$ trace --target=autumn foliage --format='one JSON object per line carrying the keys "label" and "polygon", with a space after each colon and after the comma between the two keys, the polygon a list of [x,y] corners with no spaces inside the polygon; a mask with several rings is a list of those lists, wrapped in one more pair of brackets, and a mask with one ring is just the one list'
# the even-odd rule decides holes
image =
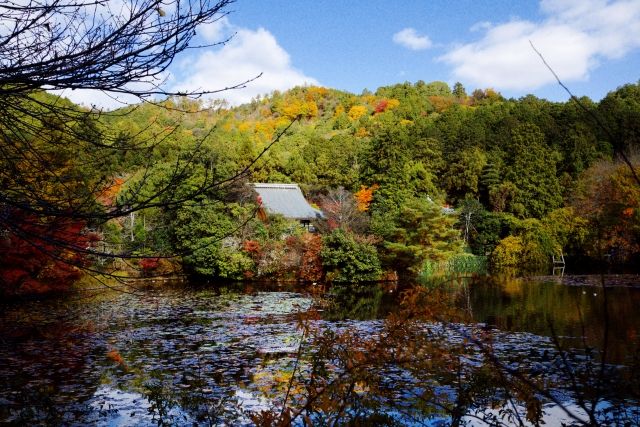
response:
{"label": "autumn foliage", "polygon": [[306,233],[301,237],[302,243],[302,254],[298,274],[298,278],[303,281],[319,281],[323,275],[323,269],[321,256],[322,244],[322,237],[317,234]]}
{"label": "autumn foliage", "polygon": [[114,204],[116,197],[122,188],[125,181],[124,179],[116,177],[103,189],[101,193],[97,195],[97,199],[104,205],[110,205]]}
{"label": "autumn foliage", "polygon": [[376,103],[374,110],[374,113],[377,114],[382,113],[388,110],[392,109],[396,107],[400,104],[398,100],[394,99],[382,99]]}
{"label": "autumn foliage", "polygon": [[[619,261],[624,261],[640,250],[640,189],[634,180],[628,167],[624,164],[606,161],[602,161],[595,164],[584,172],[579,182],[572,202],[577,211],[588,221],[591,234],[587,246],[592,255],[607,254]],[[631,161],[636,169],[640,164],[640,159],[635,155]]]}
{"label": "autumn foliage", "polygon": [[381,113],[385,111],[387,109],[388,105],[388,100],[384,99],[379,101],[374,110],[375,113]]}
{"label": "autumn foliage", "polygon": [[111,350],[107,352],[107,359],[108,359],[113,362],[119,366],[123,369],[127,370],[128,368],[124,359],[120,353],[117,349],[111,349]]}
{"label": "autumn foliage", "polygon": [[144,276],[149,275],[155,270],[159,267],[159,258],[155,257],[156,258],[145,258],[140,260],[139,265],[142,270]]}
{"label": "autumn foliage", "polygon": [[94,234],[87,233],[83,222],[64,218],[47,218],[28,216],[14,211],[9,213],[13,218],[13,227],[5,231],[0,238],[0,295],[13,296],[32,294],[41,294],[65,290],[82,275],[81,267],[87,264],[87,256],[85,252],[97,238]]}
{"label": "autumn foliage", "polygon": [[357,206],[359,211],[364,212],[368,210],[371,203],[373,199],[373,193],[380,187],[376,184],[369,187],[363,186],[362,185],[359,191],[354,194],[355,198],[357,202]]}

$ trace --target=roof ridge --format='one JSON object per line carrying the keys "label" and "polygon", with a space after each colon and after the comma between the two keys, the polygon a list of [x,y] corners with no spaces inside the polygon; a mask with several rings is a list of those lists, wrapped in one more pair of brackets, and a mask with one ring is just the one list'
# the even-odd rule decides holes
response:
{"label": "roof ridge", "polygon": [[254,187],[265,188],[299,188],[299,185],[294,183],[295,184],[287,183],[253,183]]}

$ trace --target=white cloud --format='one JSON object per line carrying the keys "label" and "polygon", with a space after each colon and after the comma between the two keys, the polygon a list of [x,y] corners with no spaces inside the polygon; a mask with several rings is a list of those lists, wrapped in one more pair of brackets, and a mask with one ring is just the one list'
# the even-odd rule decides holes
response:
{"label": "white cloud", "polygon": [[[77,104],[90,108],[96,108],[106,110],[114,110],[128,105],[140,103],[140,98],[130,94],[117,93],[93,89],[79,89],[75,90],[65,89],[63,90],[48,90],[52,93],[68,99]],[[165,73],[154,79],[147,79],[147,81],[142,81],[128,84],[126,87],[133,91],[143,92],[156,91],[160,83],[162,83],[171,76]],[[150,101],[155,97],[149,97]]]}
{"label": "white cloud", "polygon": [[422,50],[430,48],[432,45],[432,43],[428,36],[418,34],[416,30],[412,28],[406,28],[398,32],[393,35],[393,40],[395,43],[412,50]]}
{"label": "white cloud", "polygon": [[202,25],[198,27],[197,32],[203,39],[206,43],[213,43],[222,42],[226,39],[232,35],[232,27],[227,17],[223,16],[213,22]]}
{"label": "white cloud", "polygon": [[92,89],[82,89],[80,90],[63,90],[49,91],[52,93],[69,99],[76,104],[90,108],[95,107],[99,109],[112,110],[132,104],[138,103],[139,99],[133,96],[127,95],[120,95]]}
{"label": "white cloud", "polygon": [[[163,87],[168,90],[181,92],[204,91],[213,91],[235,86],[260,75],[260,77],[246,84],[245,88],[233,89],[210,95],[209,98],[225,98],[232,106],[247,102],[256,96],[266,94],[276,90],[285,90],[295,86],[308,84],[315,85],[319,84],[317,80],[292,67],[290,56],[278,43],[274,36],[268,31],[262,28],[255,30],[234,27],[225,16],[216,22],[199,28],[198,34],[204,43],[222,42],[232,35],[234,36],[224,45],[190,51],[188,56],[181,56],[179,61],[165,77]],[[139,102],[135,97],[102,92],[95,90],[67,90],[54,92],[70,99],[74,102],[89,107],[94,106],[108,110]],[[143,83],[139,83],[136,87],[140,88]]]}
{"label": "white cloud", "polygon": [[542,0],[539,7],[546,18],[541,22],[517,20],[491,26],[484,23],[474,26],[472,30],[487,29],[480,40],[455,47],[438,59],[453,66],[454,78],[482,87],[493,87],[500,90],[532,90],[556,81],[531,47],[529,41],[533,43],[560,77],[567,82],[588,79],[590,72],[604,59],[622,57],[632,50],[640,47],[640,2],[636,0],[621,0],[612,2],[605,0]]}
{"label": "white cloud", "polygon": [[249,29],[241,28],[235,30],[235,36],[222,48],[202,50],[194,57],[183,61],[179,70],[175,73],[174,78],[177,82],[172,89],[182,91],[217,90],[233,86],[262,74],[259,78],[247,84],[246,88],[229,90],[215,95],[215,97],[224,98],[233,105],[247,102],[257,95],[264,94],[277,90],[285,90],[299,85],[310,84],[318,84],[317,80],[306,75],[292,66],[290,56],[278,43],[274,36],[268,31],[262,28],[254,31]]}

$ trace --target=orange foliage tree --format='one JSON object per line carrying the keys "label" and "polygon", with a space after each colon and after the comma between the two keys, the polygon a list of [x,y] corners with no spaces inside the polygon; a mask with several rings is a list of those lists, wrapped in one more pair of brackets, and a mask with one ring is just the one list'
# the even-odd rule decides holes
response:
{"label": "orange foliage tree", "polygon": [[[590,247],[591,255],[598,256],[607,255],[615,257],[619,261],[626,261],[629,256],[640,251],[640,189],[634,179],[628,167],[621,163],[602,161],[589,168],[580,178],[574,198],[573,204],[577,212],[589,221],[591,233],[590,240]],[[640,158],[636,156],[630,160],[636,169],[640,164]]]}
{"label": "orange foliage tree", "polygon": [[379,184],[375,184],[369,187],[363,186],[362,185],[359,191],[354,194],[357,203],[358,211],[364,212],[368,210],[373,199],[373,193],[379,188]]}

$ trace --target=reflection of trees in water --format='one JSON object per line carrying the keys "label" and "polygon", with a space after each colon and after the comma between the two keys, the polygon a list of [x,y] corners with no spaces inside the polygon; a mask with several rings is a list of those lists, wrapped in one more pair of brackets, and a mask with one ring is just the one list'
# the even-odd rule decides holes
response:
{"label": "reflection of trees in water", "polygon": [[554,422],[597,425],[638,425],[640,421],[640,395],[637,358],[625,367],[607,363],[607,339],[598,350],[586,344],[576,350],[564,349],[554,328],[549,339],[526,333],[507,333],[487,328],[473,327],[451,322],[451,292],[419,287],[405,292],[401,299],[401,310],[389,316],[379,328],[359,330],[357,322],[344,328],[330,326],[313,330],[303,361],[308,365],[290,380],[305,392],[285,403],[289,406],[262,413],[256,420],[266,426],[293,419],[317,425],[347,424],[351,422],[390,425],[427,422],[439,420],[456,426],[476,418],[495,425],[535,425],[545,420],[545,410],[556,410]]}
{"label": "reflection of trees in water", "polygon": [[370,320],[383,318],[397,309],[398,292],[404,287],[394,282],[382,283],[337,284],[332,284],[326,293],[320,296],[320,304],[323,308],[322,319],[329,321],[352,320]]}
{"label": "reflection of trees in water", "polygon": [[213,426],[228,423],[236,416],[237,408],[237,402],[229,396],[223,395],[214,395],[212,390],[207,388],[206,380],[195,381],[193,385],[194,389],[188,390],[184,389],[180,390],[175,388],[172,383],[157,379],[151,379],[144,384],[144,396],[150,404],[148,411],[152,418],[153,424],[160,426],[167,426],[184,424]]}
{"label": "reflection of trees in water", "polygon": [[328,294],[328,301],[326,309],[323,314],[323,318],[330,321],[343,320],[347,319],[360,320],[377,319],[379,316],[379,312],[384,291],[378,284],[371,284],[345,285],[335,284],[331,288]]}
{"label": "reflection of trees in water", "polygon": [[525,331],[546,336],[551,335],[550,324],[554,333],[565,347],[580,348],[586,346],[601,349],[606,327],[608,361],[612,363],[628,363],[625,359],[637,352],[638,340],[637,325],[640,325],[640,314],[637,310],[640,300],[640,292],[636,289],[625,287],[606,287],[606,296],[601,286],[568,286],[557,283],[506,277],[483,277],[481,282],[470,283],[468,287],[474,321],[491,324],[501,330],[510,331]]}

